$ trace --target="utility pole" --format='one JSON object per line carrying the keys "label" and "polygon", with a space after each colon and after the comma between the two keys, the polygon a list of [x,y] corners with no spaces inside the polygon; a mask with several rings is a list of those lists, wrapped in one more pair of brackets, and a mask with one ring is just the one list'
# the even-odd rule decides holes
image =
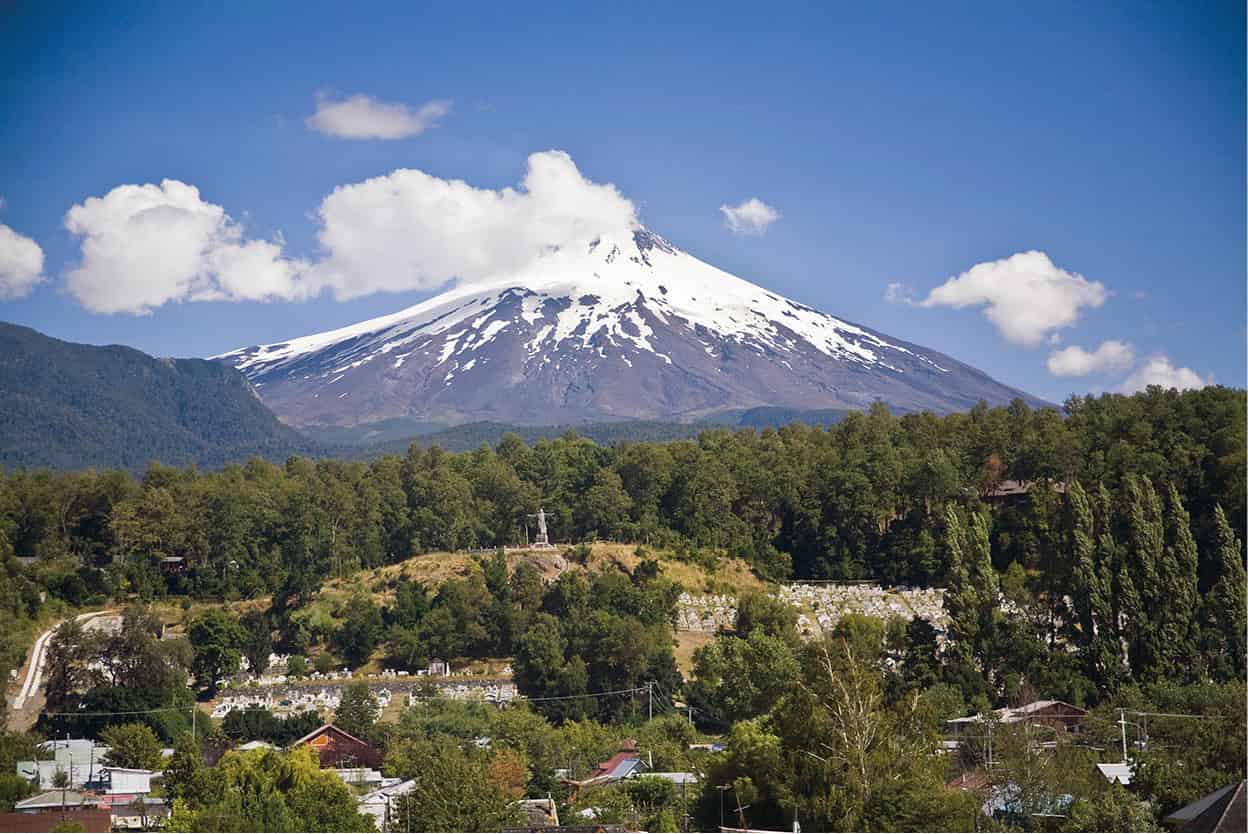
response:
{"label": "utility pole", "polygon": [[653,720],[653,681],[648,681],[647,684],[648,706],[648,719]]}
{"label": "utility pole", "polygon": [[988,747],[987,764],[987,769],[991,769],[993,762],[992,737],[992,731],[993,725],[991,719],[987,723],[987,743]]}
{"label": "utility pole", "polygon": [[1122,762],[1126,763],[1127,759],[1126,739],[1125,730],[1126,725],[1125,718],[1125,710],[1120,708],[1120,719],[1119,721],[1121,734],[1122,756]]}

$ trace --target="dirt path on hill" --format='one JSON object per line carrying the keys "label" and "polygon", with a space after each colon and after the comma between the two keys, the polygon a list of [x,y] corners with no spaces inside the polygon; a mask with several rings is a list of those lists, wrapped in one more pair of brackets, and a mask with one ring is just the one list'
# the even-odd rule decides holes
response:
{"label": "dirt path on hill", "polygon": [[[10,701],[7,718],[8,729],[16,731],[25,731],[33,725],[46,702],[43,690],[44,679],[51,639],[56,630],[68,620],[62,620],[39,635],[32,647],[24,668],[25,672],[16,695]],[[111,609],[78,615],[75,619],[85,624],[97,618],[115,614]]]}

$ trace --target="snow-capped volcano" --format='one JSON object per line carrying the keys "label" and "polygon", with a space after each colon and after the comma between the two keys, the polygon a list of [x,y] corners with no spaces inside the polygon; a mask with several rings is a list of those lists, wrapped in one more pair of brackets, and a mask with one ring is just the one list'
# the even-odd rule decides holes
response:
{"label": "snow-capped volcano", "polygon": [[540,425],[611,419],[690,419],[724,410],[765,405],[798,408],[865,408],[877,399],[896,409],[947,411],[967,408],[982,399],[997,405],[1023,394],[943,355],[818,312],[706,264],[643,228],[627,239],[599,238],[577,251],[551,248],[530,267],[503,279],[459,286],[397,313],[325,333],[241,349],[217,357],[244,372],[277,415],[294,425],[349,425],[396,417],[448,422],[486,419]]}

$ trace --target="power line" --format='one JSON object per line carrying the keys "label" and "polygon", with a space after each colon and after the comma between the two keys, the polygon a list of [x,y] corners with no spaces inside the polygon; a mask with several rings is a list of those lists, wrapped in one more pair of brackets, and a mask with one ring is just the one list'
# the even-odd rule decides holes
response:
{"label": "power line", "polygon": [[56,712],[42,711],[38,714],[49,717],[102,717],[124,715],[139,715],[166,712],[174,712],[189,711],[197,708],[193,706],[189,707],[177,707],[155,708],[146,710],[85,712]]}

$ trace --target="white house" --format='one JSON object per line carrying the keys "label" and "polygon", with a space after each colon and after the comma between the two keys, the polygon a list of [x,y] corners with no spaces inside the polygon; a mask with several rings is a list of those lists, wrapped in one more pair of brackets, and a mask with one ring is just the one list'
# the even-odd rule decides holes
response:
{"label": "white house", "polygon": [[110,795],[122,794],[129,795],[145,795],[151,793],[151,779],[157,774],[152,770],[107,766],[102,770],[103,793]]}
{"label": "white house", "polygon": [[371,792],[360,797],[358,801],[358,812],[372,816],[378,831],[388,830],[390,822],[394,819],[396,808],[396,800],[401,796],[411,791],[415,784],[414,780],[409,779]]}
{"label": "white house", "polygon": [[103,758],[110,751],[107,746],[99,745],[89,739],[63,739],[44,742],[38,745],[38,759],[28,761],[19,761],[16,765],[16,771],[19,776],[44,791],[56,787],[57,773],[63,774],[67,779],[67,786],[71,788],[81,788],[98,780],[104,767]]}

